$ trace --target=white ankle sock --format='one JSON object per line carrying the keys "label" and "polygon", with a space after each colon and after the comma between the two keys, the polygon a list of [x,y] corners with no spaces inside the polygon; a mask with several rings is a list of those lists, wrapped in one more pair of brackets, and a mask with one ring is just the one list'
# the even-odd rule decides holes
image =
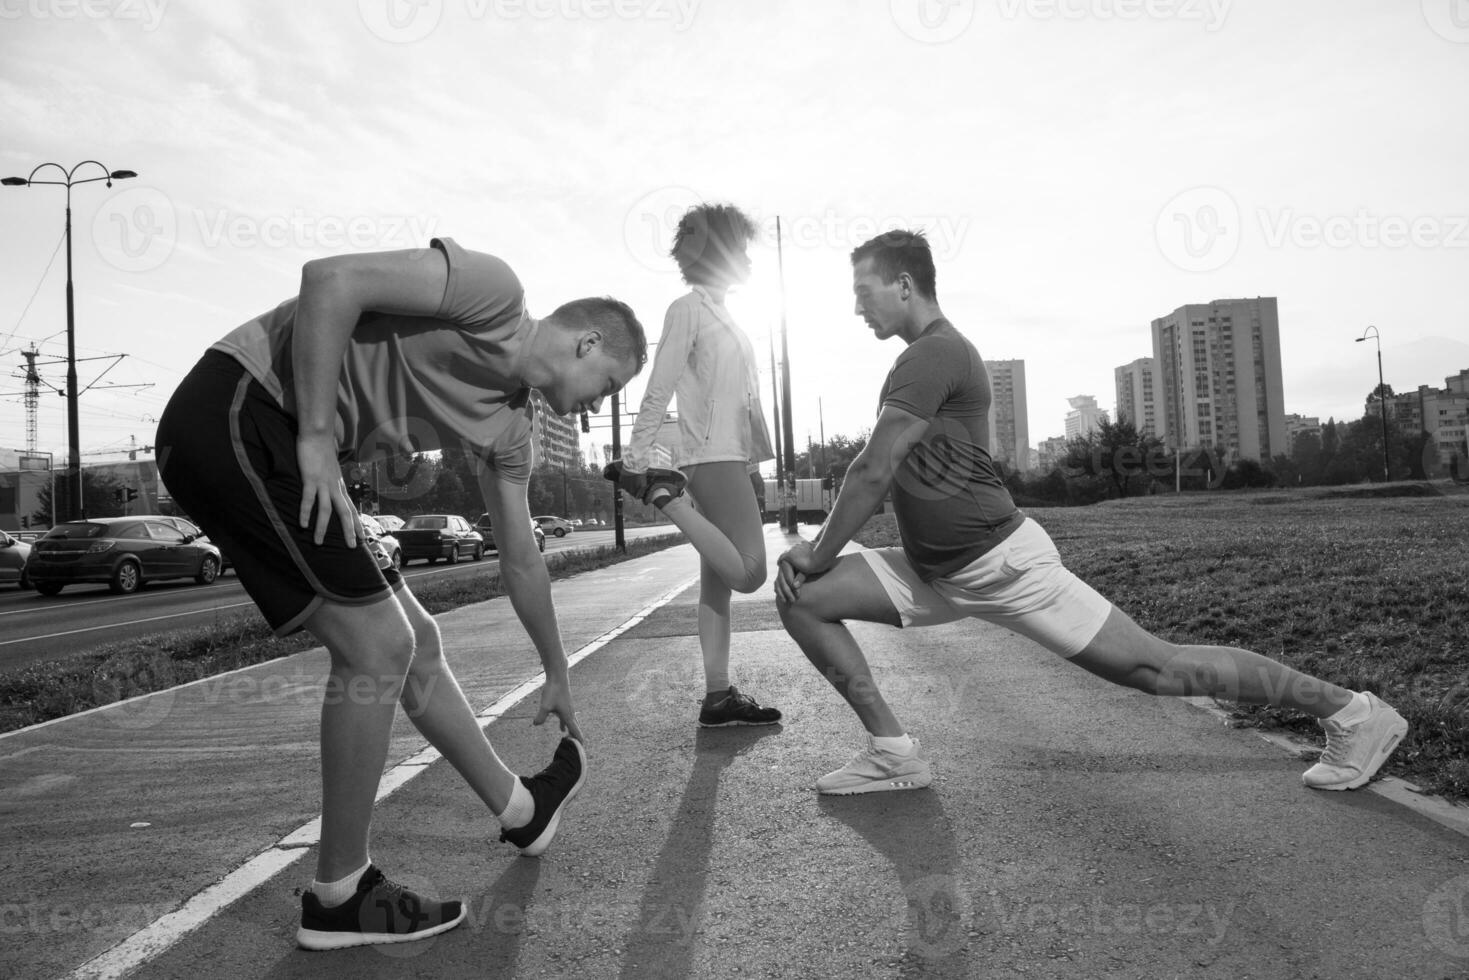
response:
{"label": "white ankle sock", "polygon": [[1327,719],[1339,725],[1348,726],[1358,724],[1367,718],[1371,709],[1370,703],[1363,692],[1354,692],[1350,702]]}
{"label": "white ankle sock", "polygon": [[332,882],[313,881],[310,890],[325,907],[334,907],[342,904],[355,894],[357,884],[371,864],[370,860],[362,867],[343,878]]}
{"label": "white ankle sock", "polygon": [[503,812],[497,816],[504,829],[513,829],[527,825],[534,815],[534,799],[522,781],[517,777],[509,800]]}
{"label": "white ankle sock", "polygon": [[891,737],[871,736],[872,743],[875,748],[890,754],[905,755],[909,754],[913,751],[914,743],[909,734],[905,733],[899,736]]}

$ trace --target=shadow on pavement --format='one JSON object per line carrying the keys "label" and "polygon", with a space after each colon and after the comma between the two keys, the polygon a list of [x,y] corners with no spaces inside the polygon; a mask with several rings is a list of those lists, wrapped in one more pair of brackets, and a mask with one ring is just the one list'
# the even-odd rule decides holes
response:
{"label": "shadow on pavement", "polygon": [[723,770],[763,739],[781,733],[782,725],[769,726],[697,730],[693,767],[657,862],[644,891],[635,930],[628,938],[620,976],[626,980],[645,980],[650,977],[684,977],[693,974],[694,936],[702,924],[703,907],[713,843],[719,784]]}
{"label": "shadow on pavement", "polygon": [[906,900],[906,921],[899,930],[904,940],[903,965],[928,976],[968,977],[972,975],[966,928],[968,916],[960,855],[941,797],[930,789],[841,797],[821,796],[817,802],[822,813],[854,830],[893,867]]}

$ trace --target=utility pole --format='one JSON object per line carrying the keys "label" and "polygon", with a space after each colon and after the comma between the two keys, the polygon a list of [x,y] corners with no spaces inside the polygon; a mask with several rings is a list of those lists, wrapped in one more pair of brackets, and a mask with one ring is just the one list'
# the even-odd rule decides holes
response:
{"label": "utility pole", "polygon": [[[615,485],[612,490],[614,521],[614,537],[615,547],[619,552],[626,553],[626,547],[622,501],[622,493]],[[620,435],[620,392],[614,392],[612,396],[612,458],[619,461],[622,457]]]}
{"label": "utility pole", "polygon": [[772,389],[772,402],[774,413],[774,427],[775,474],[776,500],[766,502],[767,509],[776,513],[779,521],[783,515],[783,503],[785,482],[782,470],[782,421],[783,415],[780,405],[779,376],[775,354],[774,331],[769,336],[769,343]]}
{"label": "utility pole", "polygon": [[785,458],[783,462],[788,488],[783,497],[786,533],[798,534],[798,515],[795,488],[795,463],[791,384],[791,367],[788,348],[786,301],[783,268],[783,240],[780,218],[778,215],[776,221],[781,314],[780,323],[781,336],[783,425]]}

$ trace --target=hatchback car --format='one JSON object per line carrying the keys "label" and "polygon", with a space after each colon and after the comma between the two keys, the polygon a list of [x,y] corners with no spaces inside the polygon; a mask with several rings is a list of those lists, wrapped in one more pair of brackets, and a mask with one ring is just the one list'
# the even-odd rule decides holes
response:
{"label": "hatchback car", "polygon": [[31,545],[4,531],[0,531],[0,584],[16,584],[22,589],[30,588],[25,569],[26,562],[32,549]]}
{"label": "hatchback car", "polygon": [[122,517],[84,520],[58,524],[34,544],[24,571],[32,586],[42,595],[55,596],[68,584],[94,582],[107,584],[115,594],[136,593],[147,581],[190,577],[204,585],[216,580],[223,562],[218,548],[196,536],[185,534],[171,523],[149,518]]}
{"label": "hatchback car", "polygon": [[[498,551],[490,517],[487,513],[481,515],[474,525],[475,529],[481,534],[487,551]],[[544,552],[545,546],[546,534],[533,518],[530,525],[539,551]]]}
{"label": "hatchback car", "polygon": [[567,519],[550,515],[533,517],[533,521],[547,534],[552,534],[559,538],[575,530],[575,526]]}

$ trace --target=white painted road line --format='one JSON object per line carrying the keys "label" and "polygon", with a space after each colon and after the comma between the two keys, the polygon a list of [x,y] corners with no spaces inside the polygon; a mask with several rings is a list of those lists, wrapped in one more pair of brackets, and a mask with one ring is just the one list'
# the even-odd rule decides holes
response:
{"label": "white painted road line", "polygon": [[[320,818],[315,818],[259,853],[219,881],[195,894],[178,910],[157,919],[122,942],[78,967],[67,980],[116,980],[163,953],[230,905],[297,861],[319,840]],[[625,622],[589,642],[567,658],[569,667],[574,665],[638,624],[700,579],[696,575],[655,599]],[[376,799],[379,803],[420,774],[440,756],[428,748],[384,773]],[[545,683],[544,671],[505,694],[477,717],[485,725],[499,718]]]}
{"label": "white painted road line", "polygon": [[0,647],[17,643],[37,641],[76,635],[101,630],[110,630],[188,616],[196,616],[214,613],[236,608],[254,606],[252,600],[238,603],[201,610],[171,614],[117,623],[110,623],[92,627],[47,634],[23,637],[15,639],[0,641]]}

